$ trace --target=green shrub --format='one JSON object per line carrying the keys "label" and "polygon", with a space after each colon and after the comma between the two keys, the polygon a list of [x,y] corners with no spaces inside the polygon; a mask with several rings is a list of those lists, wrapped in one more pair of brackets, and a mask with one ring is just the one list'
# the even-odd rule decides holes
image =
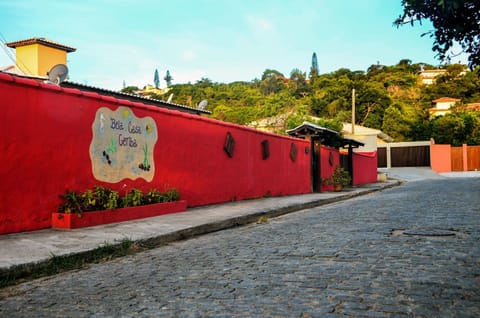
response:
{"label": "green shrub", "polygon": [[82,193],[66,190],[65,194],[59,196],[63,200],[57,211],[65,213],[79,213],[91,211],[108,210],[124,207],[129,207],[152,204],[166,202],[180,201],[180,195],[177,189],[173,188],[167,191],[163,192],[153,189],[145,194],[140,190],[133,188],[129,191],[128,191],[124,197],[120,197],[118,192],[102,186],[95,186],[93,190],[89,189]]}

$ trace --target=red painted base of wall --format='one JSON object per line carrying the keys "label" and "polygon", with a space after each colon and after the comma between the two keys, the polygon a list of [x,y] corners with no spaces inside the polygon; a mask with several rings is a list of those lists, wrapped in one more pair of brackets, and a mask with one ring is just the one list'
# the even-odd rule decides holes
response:
{"label": "red painted base of wall", "polygon": [[60,229],[71,229],[87,227],[106,224],[121,222],[145,218],[167,214],[186,211],[187,204],[185,200],[163,203],[132,207],[118,209],[93,212],[86,212],[81,214],[73,213],[52,213],[52,227]]}

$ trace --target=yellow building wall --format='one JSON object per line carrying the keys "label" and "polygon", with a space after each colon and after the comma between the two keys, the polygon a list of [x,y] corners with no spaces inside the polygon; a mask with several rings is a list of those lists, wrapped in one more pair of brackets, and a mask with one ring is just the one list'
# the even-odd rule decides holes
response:
{"label": "yellow building wall", "polygon": [[67,55],[66,51],[61,50],[37,44],[32,44],[19,47],[16,48],[16,52],[17,66],[24,72],[31,75],[40,76],[47,76],[47,72],[54,66],[57,64],[67,64]]}
{"label": "yellow building wall", "polygon": [[38,68],[39,76],[47,76],[47,72],[54,66],[58,64],[62,64],[67,65],[67,55],[66,51],[61,50],[39,45],[39,64]]}
{"label": "yellow building wall", "polygon": [[38,75],[38,45],[27,45],[21,46],[16,48],[16,63],[17,67],[25,73],[31,75]]}

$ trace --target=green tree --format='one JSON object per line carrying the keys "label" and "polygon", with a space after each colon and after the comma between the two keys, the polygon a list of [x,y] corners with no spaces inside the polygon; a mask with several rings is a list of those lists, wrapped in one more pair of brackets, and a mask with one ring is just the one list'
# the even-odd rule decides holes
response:
{"label": "green tree", "polygon": [[312,55],[312,59],[309,77],[309,79],[312,83],[313,84],[320,74],[317,57],[316,53],[314,52]]}
{"label": "green tree", "polygon": [[304,97],[307,95],[308,91],[308,86],[306,80],[306,73],[296,68],[291,71],[290,75],[289,88],[292,93],[295,97]]}
{"label": "green tree", "polygon": [[267,69],[263,73],[261,82],[259,87],[261,92],[265,95],[273,94],[278,92],[282,90],[284,87],[283,81],[284,77],[284,75],[277,70]]}
{"label": "green tree", "polygon": [[356,92],[356,108],[355,106],[356,121],[358,124],[377,129],[381,129],[385,110],[391,105],[391,101],[382,83],[370,82],[364,82],[359,84],[359,87]]}
{"label": "green tree", "polygon": [[276,70],[272,69],[266,69],[263,73],[261,79],[262,81],[266,79],[271,77],[280,78],[284,78],[284,75],[280,72]]}
{"label": "green tree", "polygon": [[159,88],[160,82],[158,70],[159,69],[155,69],[154,76],[154,84],[156,88]]}
{"label": "green tree", "polygon": [[136,86],[126,86],[128,87],[124,87],[121,91],[121,92],[129,94],[133,94],[139,90],[140,89]]}
{"label": "green tree", "polygon": [[404,11],[394,23],[398,26],[405,24],[409,24],[413,25],[415,21],[429,20],[433,23],[434,30],[428,32],[422,35],[429,35],[435,39],[433,45],[432,50],[438,53],[437,55],[440,59],[448,62],[455,55],[451,50],[456,42],[462,47],[463,51],[469,55],[469,66],[473,69],[475,66],[480,65],[480,1],[476,0],[402,0]]}
{"label": "green tree", "polygon": [[168,69],[164,78],[165,82],[166,80],[167,87],[170,87],[172,83],[173,79],[174,78],[170,75],[170,71]]}
{"label": "green tree", "polygon": [[383,116],[382,131],[384,132],[393,138],[397,141],[402,141],[406,140],[406,136],[408,136],[409,132],[409,126],[404,117],[400,111],[396,106],[392,105],[385,110],[384,118]]}
{"label": "green tree", "polygon": [[465,143],[471,145],[480,145],[480,117],[477,113],[465,112],[453,112],[444,116],[437,117],[431,121],[432,136],[437,144],[450,144],[454,146],[460,146]]}
{"label": "green tree", "polygon": [[351,110],[351,91],[353,87],[361,81],[356,82],[357,74],[352,72],[348,69],[340,69],[330,74],[320,75],[315,84],[311,87],[312,91],[311,106],[312,112],[318,116],[331,118],[335,117],[338,112],[346,110]]}
{"label": "green tree", "polygon": [[199,88],[204,88],[211,87],[213,84],[212,80],[211,80],[208,78],[202,78],[196,82],[196,86],[201,87]]}

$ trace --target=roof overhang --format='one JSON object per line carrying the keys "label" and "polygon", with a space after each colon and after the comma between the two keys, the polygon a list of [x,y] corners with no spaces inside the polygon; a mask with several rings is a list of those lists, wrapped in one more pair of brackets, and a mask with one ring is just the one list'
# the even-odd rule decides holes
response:
{"label": "roof overhang", "polygon": [[285,131],[291,136],[301,138],[305,138],[309,137],[313,139],[319,139],[322,144],[336,148],[343,147],[357,148],[365,145],[365,144],[356,140],[348,138],[343,138],[341,134],[334,130],[330,129],[308,122],[304,122],[303,124],[296,127],[292,129]]}
{"label": "roof overhang", "polygon": [[330,129],[308,122],[304,122],[303,124],[292,129],[285,131],[291,136],[301,138],[305,138],[309,137],[313,139],[319,139],[322,144],[333,147],[340,147],[342,143],[342,137],[340,133],[334,130]]}
{"label": "roof overhang", "polygon": [[342,145],[343,148],[349,147],[352,148],[358,148],[365,145],[365,144],[356,140],[348,138],[343,138]]}
{"label": "roof overhang", "polygon": [[76,48],[75,48],[58,43],[45,38],[29,38],[31,39],[22,40],[13,42],[5,43],[8,47],[12,48],[16,48],[22,46],[30,45],[35,44],[41,44],[45,46],[65,51],[68,53],[77,51],[76,50]]}
{"label": "roof overhang", "polygon": [[339,132],[308,122],[304,122],[303,124],[292,129],[285,131],[290,135],[296,137],[305,137],[309,135],[311,136],[334,135],[339,135]]}

